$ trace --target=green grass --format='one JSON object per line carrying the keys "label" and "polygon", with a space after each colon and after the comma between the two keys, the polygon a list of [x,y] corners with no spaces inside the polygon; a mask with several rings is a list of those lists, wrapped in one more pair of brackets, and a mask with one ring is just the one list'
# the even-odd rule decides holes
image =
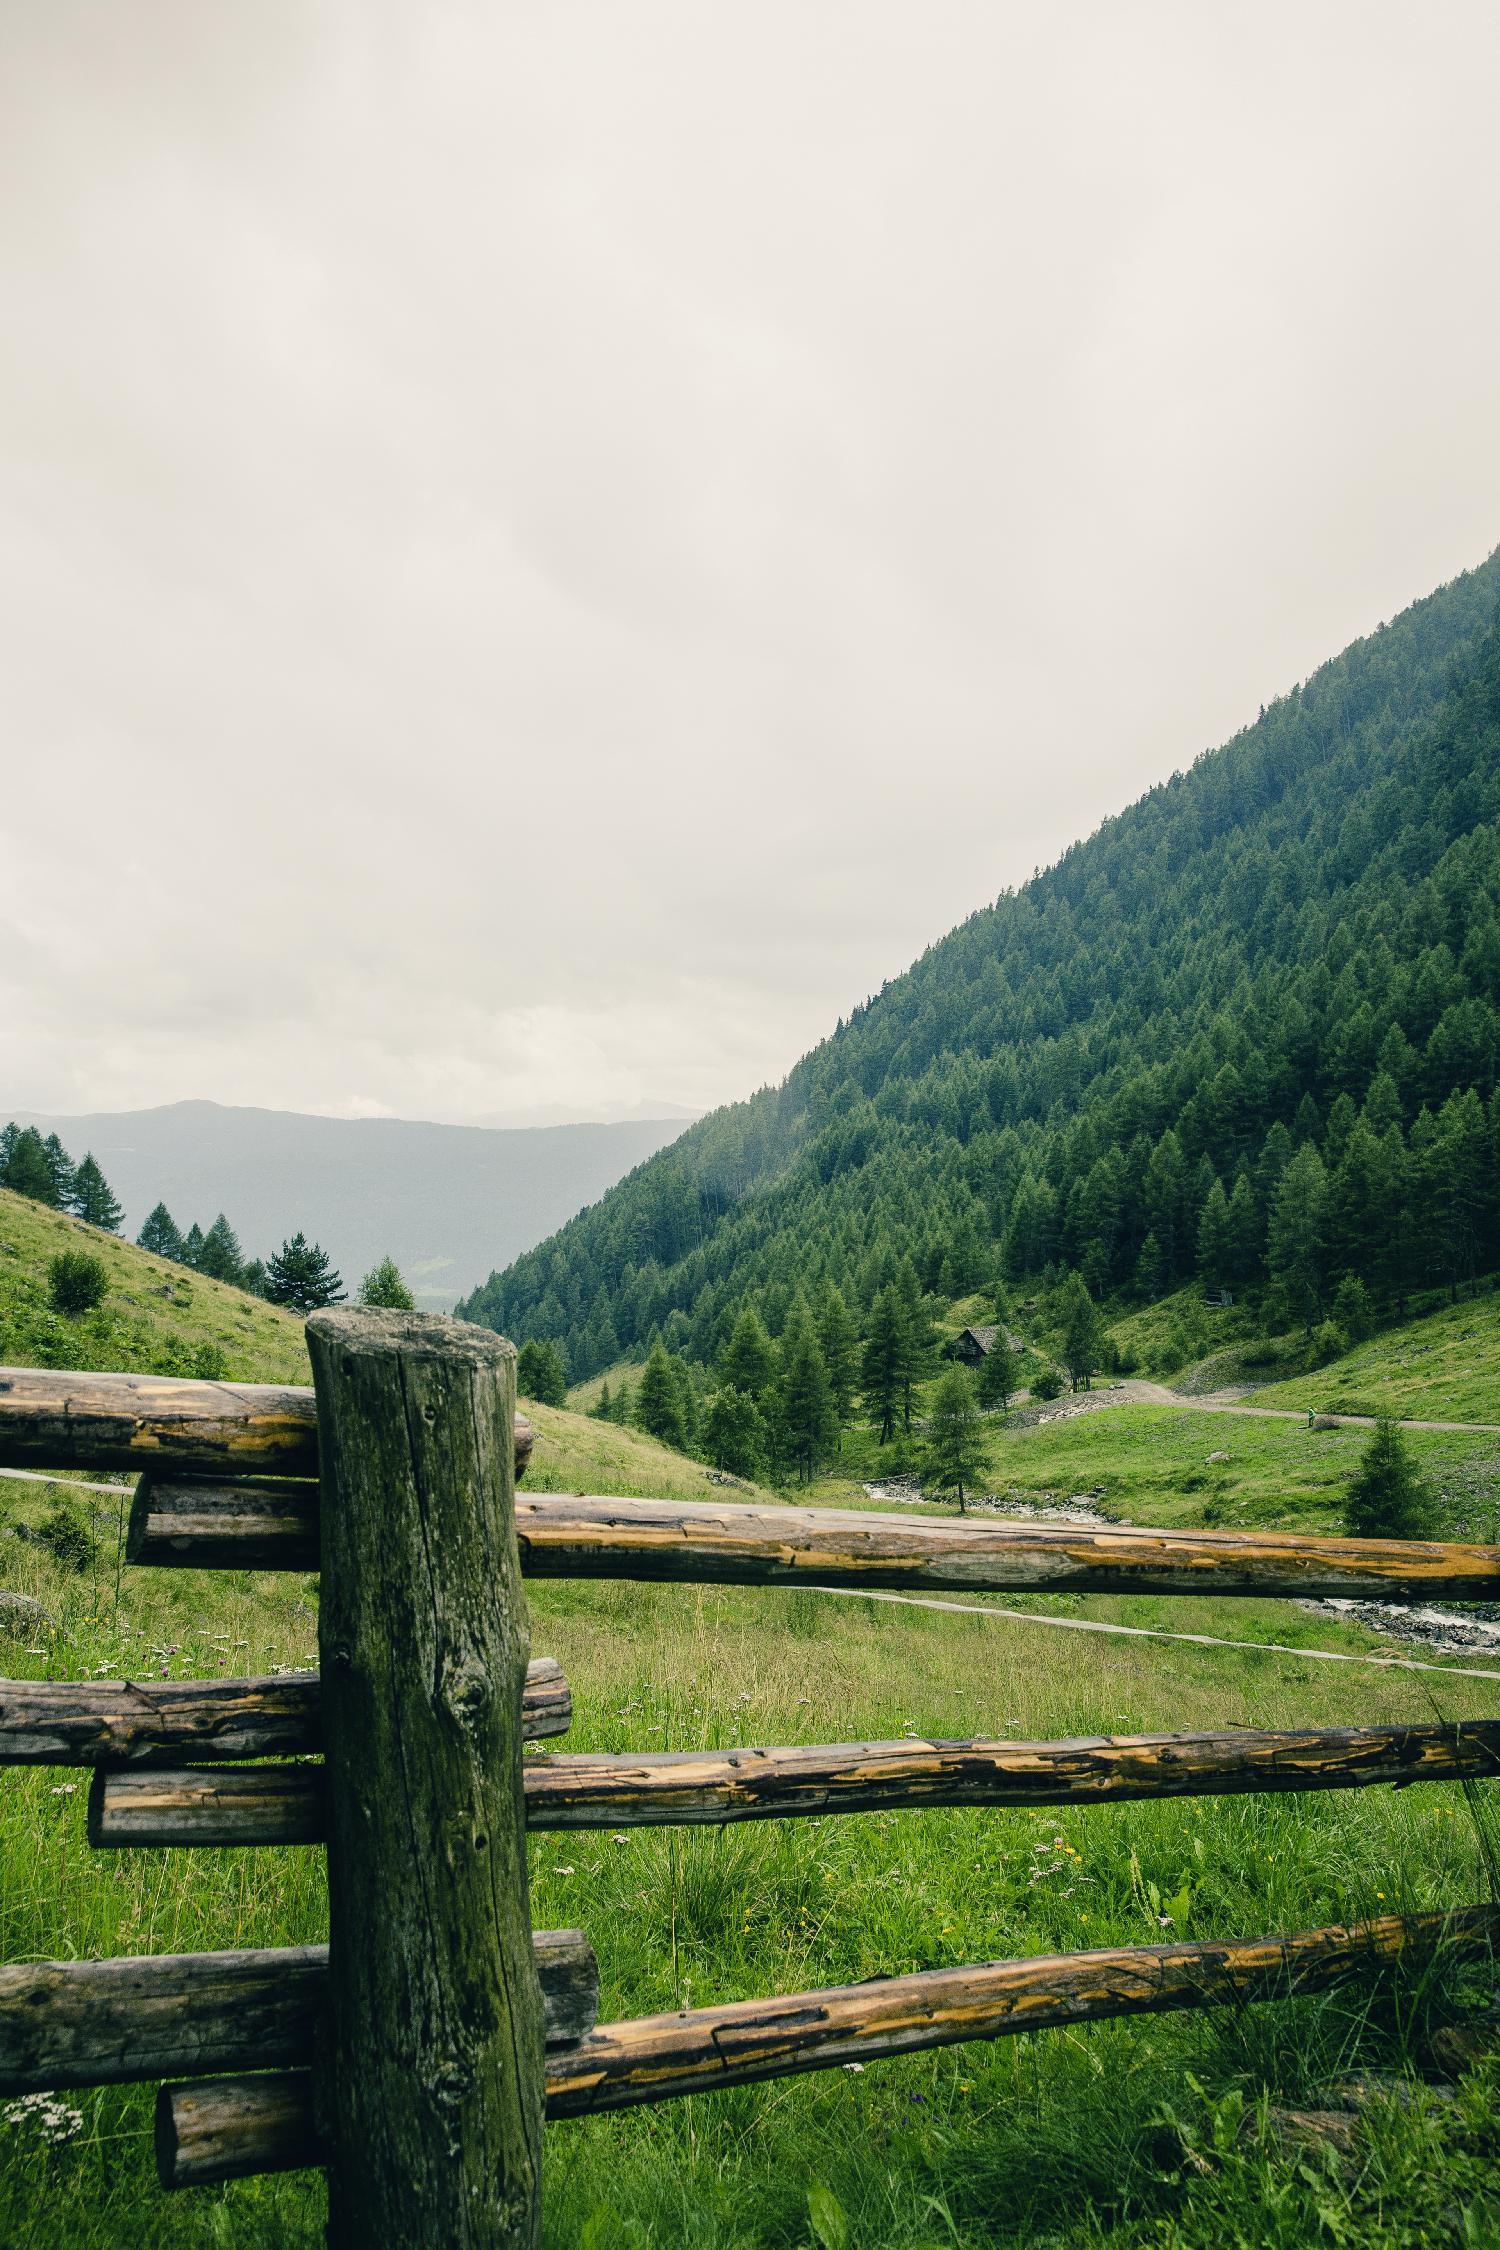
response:
{"label": "green grass", "polygon": [[1382,1332],[1325,1368],[1257,1392],[1256,1404],[1310,1406],[1329,1411],[1368,1414],[1387,1412],[1408,1418],[1500,1423],[1500,1294],[1480,1297],[1432,1312],[1420,1319]]}
{"label": "green grass", "polygon": [[[82,1222],[0,1188],[0,1364],[190,1375],[202,1371],[204,1351],[219,1356],[232,1378],[307,1383],[310,1378],[300,1319],[248,1294],[164,1260]],[[53,1312],[48,1302],[47,1265],[64,1249],[88,1249],[101,1258],[109,1276],[108,1296],[97,1310],[73,1319]]]}
{"label": "green grass", "polygon": [[[544,2226],[548,2246],[792,2246],[844,2241],[850,2250],[930,2250],[937,2244],[1220,2250],[1238,2244],[1478,2244],[1500,2242],[1494,2073],[1477,2075],[1442,2109],[1377,2105],[1343,2168],[1237,2129],[1240,2109],[1298,2104],[1351,2065],[1420,2074],[1436,2027],[1487,1987],[1440,1964],[1296,2003],[1045,2033],[548,2128]],[[1189,1936],[1247,1934],[1488,1897],[1488,1793],[1436,1788],[1003,1815],[960,1810],[699,1830],[537,1837],[530,1849],[537,1925],[585,1927],[600,1954],[605,2017],[780,1992],[918,1967],[1158,1938],[1163,1911]],[[1049,1626],[782,1591],[533,1583],[533,1647],[565,1662],[579,1715],[562,1748],[640,1749],[927,1734],[1036,1736],[1202,1726],[1479,1716],[1497,1708],[1486,1682],[1322,1665],[1293,1655],[1079,1636]],[[323,1862],[317,1851],[90,1852],[83,1833],[86,1774],[14,1771],[0,1787],[0,1960],[312,1941],[327,1930]],[[297,1577],[126,1570],[117,1559],[125,1493],[70,1495],[93,1515],[99,1546],[81,1573],[13,1530],[38,1523],[63,1489],[0,1479],[0,1583],[42,1600],[58,1631],[4,1644],[0,1668],[24,1676],[237,1674],[316,1660],[316,1582]],[[75,2141],[46,2150],[27,2126],[0,2124],[0,2242],[82,2250],[313,2250],[324,2224],[320,2176],[296,2175],[162,2197],[153,2182],[149,2087],[69,2095],[83,2122]],[[1125,1409],[991,1437],[998,1474],[1030,1497],[1097,1489],[1111,1513],[1186,1523],[1222,1504],[1270,1520],[1327,1524],[1362,1434],[1152,1408]],[[709,1490],[702,1467],[615,1427],[540,1408],[531,1486],[694,1496]],[[1371,1648],[1361,1631],[1277,1602],[1089,1602],[1065,1596],[1036,1606],[1261,1641]],[[1414,1438],[1428,1472],[1475,1501],[1491,1488],[1500,1440]],[[238,1373],[269,1374],[285,1337],[250,1338]],[[857,1433],[846,1440],[846,1472],[879,1451]],[[819,1485],[816,1497],[856,1497],[849,1480]]]}

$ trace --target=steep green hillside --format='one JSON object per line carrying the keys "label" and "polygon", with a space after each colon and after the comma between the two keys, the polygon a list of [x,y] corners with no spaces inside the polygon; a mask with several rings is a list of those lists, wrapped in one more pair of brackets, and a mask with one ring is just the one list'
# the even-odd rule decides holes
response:
{"label": "steep green hillside", "polygon": [[[0,1364],[205,1375],[246,1380],[308,1382],[310,1378],[300,1318],[251,1295],[148,1253],[128,1242],[7,1190],[0,1189]],[[48,1264],[60,1251],[80,1249],[94,1252],[108,1269],[109,1293],[97,1310],[69,1318],[50,1309]]]}
{"label": "steep green hillside", "polygon": [[955,1295],[988,1279],[1000,1245],[1008,1272],[1027,1276],[1057,1259],[1082,1270],[1097,1295],[1125,1286],[1155,1298],[1197,1271],[1242,1293],[1274,1278],[1295,1318],[1319,1319],[1345,1274],[1393,1304],[1415,1286],[1452,1285],[1500,1260],[1493,1101],[1500,1028],[1500,554],[1343,653],[1244,730],[944,939],[796,1067],[784,1085],[712,1116],[471,1297],[466,1312],[513,1335],[563,1338],[574,1380],[610,1365],[662,1328],[668,1346],[711,1361],[737,1303],[758,1292],[773,1332],[793,1291],[835,1278],[860,1312],[907,1252],[927,1287]]}
{"label": "steep green hillside", "polygon": [[1254,1391],[1255,1405],[1313,1406],[1322,1410],[1353,1414],[1389,1413],[1404,1418],[1500,1424],[1500,1295],[1471,1300],[1380,1333],[1321,1370]]}

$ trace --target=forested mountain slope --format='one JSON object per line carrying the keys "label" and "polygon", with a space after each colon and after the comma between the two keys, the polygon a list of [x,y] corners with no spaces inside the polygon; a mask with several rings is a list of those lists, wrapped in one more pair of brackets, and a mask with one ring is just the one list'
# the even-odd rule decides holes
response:
{"label": "forested mountain slope", "polygon": [[1343,1273],[1390,1297],[1500,1260],[1493,1188],[1500,974],[1500,553],[1333,659],[1229,742],[1104,825],[1050,869],[959,926],[796,1066],[784,1084],[707,1117],[550,1239],[486,1283],[461,1309],[513,1335],[561,1338],[575,1380],[662,1330],[669,1345],[710,1360],[741,1300],[756,1295],[773,1329],[795,1290],[834,1281],[863,1306],[906,1254],[929,1286],[955,1290],[989,1278],[998,1252],[1012,1276],[1067,1262],[1098,1292],[1129,1285],[1154,1295],[1196,1270],[1241,1287],[1276,1277],[1294,1310],[1313,1312]]}

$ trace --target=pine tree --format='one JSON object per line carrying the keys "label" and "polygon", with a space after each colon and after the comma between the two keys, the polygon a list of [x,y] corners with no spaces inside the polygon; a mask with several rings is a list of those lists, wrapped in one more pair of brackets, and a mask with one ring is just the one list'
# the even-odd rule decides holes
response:
{"label": "pine tree", "polygon": [[907,1321],[905,1308],[894,1287],[888,1286],[879,1292],[872,1308],[862,1357],[861,1382],[866,1412],[879,1423],[879,1443],[888,1443],[893,1436],[895,1414],[901,1398],[903,1370],[907,1348]]}
{"label": "pine tree", "polygon": [[1103,1328],[1099,1313],[1081,1276],[1069,1275],[1061,1300],[1062,1357],[1069,1370],[1073,1391],[1088,1390],[1100,1363],[1104,1344]]}
{"label": "pine tree", "polygon": [[[341,1278],[320,1245],[308,1243],[300,1229],[266,1264],[265,1294],[271,1302],[304,1314],[345,1300]],[[188,1236],[189,1246],[197,1227]]]}
{"label": "pine tree", "polygon": [[75,1167],[55,1131],[48,1136],[43,1145],[44,1156],[48,1171],[51,1191],[47,1199],[54,1208],[66,1210],[72,1208],[75,1176]]}
{"label": "pine tree", "polygon": [[847,1424],[851,1416],[859,1373],[859,1353],[857,1333],[843,1296],[837,1287],[830,1286],[824,1293],[818,1312],[817,1333],[828,1375],[836,1418],[841,1427]]}
{"label": "pine tree", "polygon": [[205,1237],[199,1223],[194,1220],[183,1240],[183,1263],[196,1270],[201,1258]]}
{"label": "pine tree", "polygon": [[703,1447],[712,1465],[724,1472],[753,1482],[765,1474],[767,1463],[767,1432],[764,1418],[754,1398],[729,1386],[722,1386],[712,1401],[703,1425]]}
{"label": "pine tree", "polygon": [[1324,1302],[1327,1274],[1328,1182],[1322,1159],[1311,1142],[1304,1142],[1289,1162],[1276,1189],[1268,1232],[1267,1263],[1271,1278],[1281,1288],[1291,1312],[1302,1320],[1308,1333]]}
{"label": "pine tree", "polygon": [[662,1442],[681,1450],[685,1443],[680,1394],[671,1363],[659,1339],[653,1347],[642,1372],[635,1402],[634,1419],[639,1428]]}
{"label": "pine tree", "polygon": [[1382,1416],[1371,1435],[1346,1498],[1344,1526],[1350,1536],[1365,1538],[1416,1539],[1432,1535],[1434,1511],[1430,1494],[1412,1465],[1401,1429],[1393,1419]]}
{"label": "pine tree", "polygon": [[363,1305],[401,1311],[415,1310],[415,1300],[393,1258],[387,1254],[363,1278],[358,1289],[358,1302]]}
{"label": "pine tree", "polygon": [[806,1302],[799,1298],[794,1306],[782,1338],[778,1388],[781,1430],[788,1457],[801,1482],[807,1482],[837,1441],[838,1419],[828,1370]]}
{"label": "pine tree", "polygon": [[956,1364],[949,1367],[936,1387],[928,1420],[925,1456],[927,1476],[941,1490],[956,1490],[960,1511],[964,1513],[966,1490],[972,1489],[983,1468],[985,1455],[982,1427],[968,1370]]}
{"label": "pine tree", "polygon": [[754,1307],[746,1306],[738,1315],[728,1343],[720,1357],[718,1372],[722,1383],[759,1401],[771,1384],[775,1371],[775,1351],[761,1318]]}
{"label": "pine tree", "polygon": [[53,1171],[40,1134],[32,1127],[17,1130],[7,1158],[3,1185],[32,1201],[55,1207],[57,1202]]}
{"label": "pine tree", "polygon": [[1221,1182],[1216,1177],[1204,1202],[1198,1225],[1196,1241],[1197,1268],[1201,1281],[1210,1288],[1224,1286],[1230,1277],[1229,1269],[1232,1261],[1230,1207]]}
{"label": "pine tree", "polygon": [[123,1219],[123,1209],[111,1191],[101,1170],[91,1152],[87,1152],[77,1168],[73,1179],[71,1207],[87,1223],[112,1233],[117,1232]]}
{"label": "pine tree", "polygon": [[1010,1401],[1017,1387],[1016,1361],[1003,1323],[997,1329],[990,1349],[981,1362],[976,1379],[976,1396],[981,1407],[1008,1415]]}
{"label": "pine tree", "polygon": [[160,1257],[181,1263],[184,1257],[184,1245],[183,1238],[164,1202],[158,1202],[146,1219],[137,1238],[139,1246]]}
{"label": "pine tree", "polygon": [[203,1238],[194,1263],[198,1270],[209,1276],[230,1284],[237,1284],[242,1276],[244,1261],[239,1241],[225,1214],[220,1212]]}
{"label": "pine tree", "polygon": [[566,1369],[559,1348],[550,1341],[531,1339],[521,1345],[517,1362],[517,1387],[519,1395],[536,1403],[556,1407],[565,1406],[567,1390]]}

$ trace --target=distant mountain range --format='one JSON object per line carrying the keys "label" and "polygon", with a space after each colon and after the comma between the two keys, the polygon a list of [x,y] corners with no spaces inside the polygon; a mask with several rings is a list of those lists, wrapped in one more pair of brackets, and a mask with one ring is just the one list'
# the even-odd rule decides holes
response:
{"label": "distant mountain range", "polygon": [[386,1253],[395,1258],[421,1306],[441,1310],[548,1235],[684,1130],[683,1116],[509,1129],[389,1119],[349,1120],[189,1100],[147,1110],[68,1116],[21,1111],[3,1113],[58,1135],[75,1160],[91,1149],[126,1211],[125,1228],[133,1236],[156,1201],[164,1201],[183,1231],[196,1219],[205,1229],[222,1209],[236,1229],[246,1256],[265,1256],[299,1227],[329,1251],[350,1289]]}

